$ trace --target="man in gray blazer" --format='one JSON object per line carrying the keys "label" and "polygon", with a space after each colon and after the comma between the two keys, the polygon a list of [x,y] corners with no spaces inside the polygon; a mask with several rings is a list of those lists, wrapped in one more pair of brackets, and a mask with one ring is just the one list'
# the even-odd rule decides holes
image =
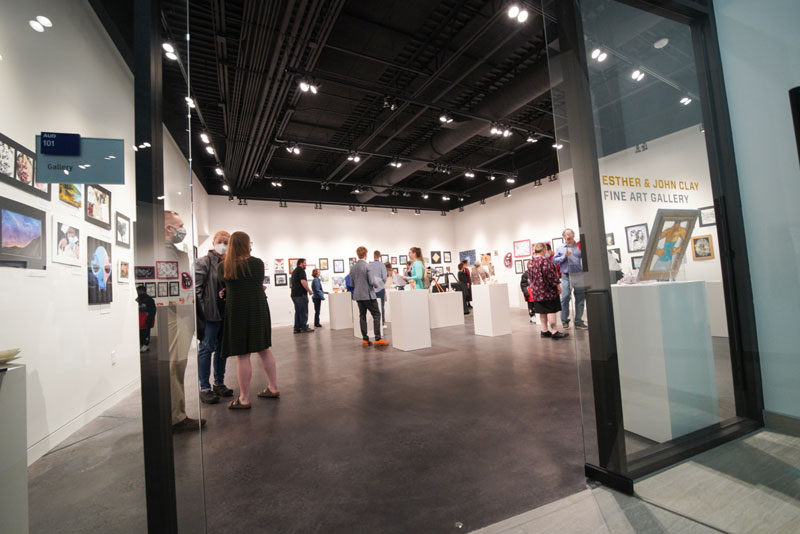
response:
{"label": "man in gray blazer", "polygon": [[358,261],[352,265],[349,273],[351,284],[355,287],[351,297],[358,302],[360,325],[363,340],[361,345],[366,346],[371,345],[368,333],[366,314],[368,309],[374,321],[375,346],[384,346],[389,345],[388,341],[381,338],[381,315],[378,305],[376,293],[377,282],[372,274],[366,261],[367,248],[362,246],[357,249]]}

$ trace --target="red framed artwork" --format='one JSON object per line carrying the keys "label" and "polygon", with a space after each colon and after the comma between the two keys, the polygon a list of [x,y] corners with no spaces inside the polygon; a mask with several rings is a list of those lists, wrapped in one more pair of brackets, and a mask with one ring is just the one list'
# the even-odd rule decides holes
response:
{"label": "red framed artwork", "polygon": [[532,253],[531,248],[531,243],[530,239],[525,239],[527,240],[514,241],[513,244],[514,257],[530,257]]}

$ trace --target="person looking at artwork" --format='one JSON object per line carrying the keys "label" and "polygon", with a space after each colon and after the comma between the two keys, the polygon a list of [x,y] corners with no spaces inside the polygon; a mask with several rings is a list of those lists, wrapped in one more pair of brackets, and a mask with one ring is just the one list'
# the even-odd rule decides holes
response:
{"label": "person looking at artwork", "polygon": [[528,264],[527,274],[531,289],[530,293],[534,312],[539,314],[541,326],[541,337],[555,339],[561,339],[570,335],[557,330],[558,313],[561,309],[561,302],[559,296],[562,286],[553,263],[546,256],[546,246],[542,243],[537,243],[534,247],[533,259]]}
{"label": "person looking at artwork", "polygon": [[313,294],[308,284],[307,278],[305,270],[307,263],[305,258],[300,258],[291,276],[291,297],[294,304],[295,311],[294,334],[312,332],[315,330],[308,327],[308,297]]}
{"label": "person looking at artwork", "polygon": [[156,305],[154,299],[147,294],[145,285],[141,284],[137,286],[137,296],[136,300],[139,310],[139,332],[140,352],[145,352],[149,350],[151,328],[154,326],[156,311]]}
{"label": "person looking at artwork", "polygon": [[239,385],[239,393],[229,405],[230,410],[251,409],[250,388],[252,375],[251,354],[258,353],[267,381],[267,387],[256,395],[261,398],[276,399],[280,396],[277,377],[276,361],[271,349],[271,318],[266,296],[263,288],[264,264],[262,260],[251,256],[251,243],[249,235],[243,232],[234,232],[230,238],[230,244],[224,259],[217,267],[220,284],[224,292],[226,303],[221,351],[223,358],[236,357],[237,374]]}
{"label": "person looking at artwork", "polygon": [[422,257],[422,253],[420,247],[411,247],[409,251],[409,255],[411,266],[410,274],[405,278],[408,283],[413,283],[416,289],[425,289],[424,285],[425,267]]}
{"label": "person looking at artwork", "polygon": [[583,283],[582,257],[579,244],[574,239],[575,235],[573,229],[567,228],[562,233],[565,242],[557,247],[553,262],[560,266],[562,290],[561,295],[561,315],[562,327],[567,330],[570,326],[569,314],[571,295],[573,289],[575,294],[575,329],[587,329],[587,325],[583,321],[583,317],[585,301],[585,291]]}
{"label": "person looking at artwork", "polygon": [[471,304],[472,298],[472,285],[471,274],[469,268],[469,262],[466,260],[462,261],[458,270],[458,278],[460,282],[464,285],[465,289],[465,296],[468,308],[471,309],[473,308]]}
{"label": "person looking at artwork", "polygon": [[368,310],[372,317],[376,346],[385,346],[390,343],[381,337],[381,315],[378,305],[376,290],[378,282],[374,277],[366,261],[367,247],[359,246],[357,252],[358,261],[351,266],[349,276],[354,287],[353,298],[357,303],[359,311],[359,318],[362,337],[362,346],[372,345],[369,336],[366,315]]}
{"label": "person looking at artwork", "polygon": [[320,320],[321,304],[324,299],[325,301],[325,294],[323,290],[320,275],[320,269],[312,269],[312,300],[314,304],[315,313],[314,318],[314,324],[315,328],[321,328],[322,326]]}
{"label": "person looking at artwork", "polygon": [[381,315],[385,325],[385,300],[386,290],[385,288],[388,275],[385,264],[381,260],[381,254],[379,250],[375,250],[373,254],[373,261],[369,265],[370,274],[371,274],[375,282],[375,292],[377,297],[380,301],[381,307]]}
{"label": "person looking at artwork", "polygon": [[[204,256],[195,261],[195,291],[197,302],[198,325],[204,324],[204,328],[197,352],[198,364],[198,374],[201,402],[211,404],[219,402],[220,397],[230,397],[234,392],[224,384],[225,370],[225,361],[220,352],[225,303],[219,296],[220,286],[218,276],[218,267],[227,252],[230,236],[227,231],[217,231],[212,240],[212,249]],[[214,381],[213,389],[210,383],[210,377],[213,359]]]}
{"label": "person looking at artwork", "polygon": [[[534,325],[536,321],[535,319],[536,313],[534,310],[534,302],[532,296],[532,286],[530,283],[530,274],[533,261],[532,259],[527,262],[527,268],[522,272],[520,283],[520,287],[527,305],[529,316],[529,322]],[[546,250],[545,252],[545,258],[546,256]]]}

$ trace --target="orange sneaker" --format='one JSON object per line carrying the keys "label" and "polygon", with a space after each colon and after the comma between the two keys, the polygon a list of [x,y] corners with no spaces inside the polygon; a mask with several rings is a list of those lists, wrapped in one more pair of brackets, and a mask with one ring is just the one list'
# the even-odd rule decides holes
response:
{"label": "orange sneaker", "polygon": [[371,342],[367,340],[363,340],[362,342],[362,346],[369,346],[373,344]]}
{"label": "orange sneaker", "polygon": [[375,346],[387,346],[390,344],[389,341],[385,340],[386,339],[382,339],[375,341]]}

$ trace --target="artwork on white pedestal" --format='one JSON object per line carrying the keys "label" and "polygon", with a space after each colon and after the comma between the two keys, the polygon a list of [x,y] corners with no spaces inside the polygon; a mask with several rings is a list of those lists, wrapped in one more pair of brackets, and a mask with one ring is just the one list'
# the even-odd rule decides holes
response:
{"label": "artwork on white pedestal", "polygon": [[53,224],[54,240],[53,261],[59,263],[77,266],[81,266],[81,243],[80,241],[81,233],[79,228],[65,219],[55,216],[52,217]]}
{"label": "artwork on white pedestal", "polygon": [[673,280],[678,271],[689,244],[689,239],[694,229],[698,216],[698,210],[679,210],[659,209],[654,220],[652,237],[650,236],[638,276],[638,280]]}
{"label": "artwork on white pedestal", "polygon": [[625,227],[625,231],[627,246],[628,253],[643,252],[647,249],[648,235],[648,227],[647,223],[643,223]]}

